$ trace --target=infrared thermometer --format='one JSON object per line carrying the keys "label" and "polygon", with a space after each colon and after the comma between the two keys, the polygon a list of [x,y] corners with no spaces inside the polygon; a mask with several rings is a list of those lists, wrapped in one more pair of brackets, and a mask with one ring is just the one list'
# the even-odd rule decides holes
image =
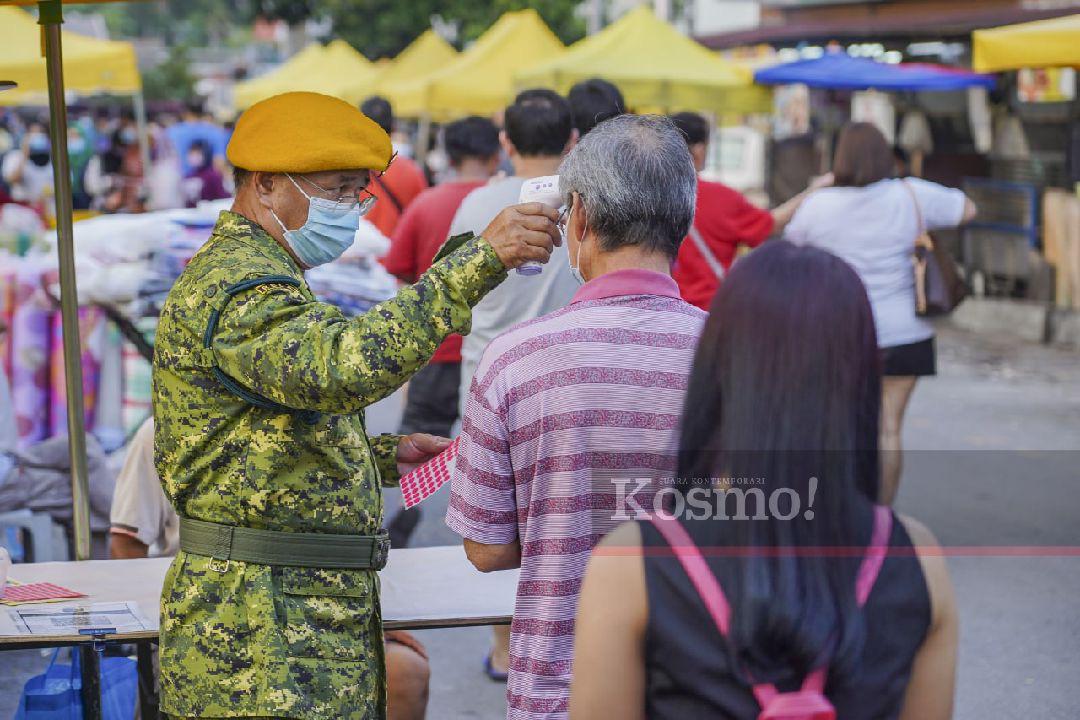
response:
{"label": "infrared thermometer", "polygon": [[[560,208],[563,204],[562,197],[559,191],[559,175],[552,175],[529,179],[523,184],[519,197],[519,203],[539,202],[556,209]],[[542,273],[542,265],[533,261],[523,264],[516,269],[520,275],[533,276]]]}

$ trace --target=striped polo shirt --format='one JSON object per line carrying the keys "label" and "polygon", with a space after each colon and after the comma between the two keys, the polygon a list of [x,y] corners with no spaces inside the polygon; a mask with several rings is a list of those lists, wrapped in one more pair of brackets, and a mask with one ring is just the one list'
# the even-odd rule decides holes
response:
{"label": "striped polo shirt", "polygon": [[[486,350],[474,376],[466,406],[447,519],[449,527],[466,539],[485,544],[521,543],[521,574],[511,632],[508,719],[566,718],[570,682],[575,615],[580,585],[592,547],[619,522],[617,503],[625,514],[632,507],[619,500],[619,482],[624,496],[639,487],[637,480],[671,478],[676,470],[677,433],[692,360],[706,314],[681,299],[676,283],[667,275],[637,268],[608,273],[583,285],[566,308],[522,324],[495,339]],[[633,499],[642,506],[648,501],[639,493]]]}

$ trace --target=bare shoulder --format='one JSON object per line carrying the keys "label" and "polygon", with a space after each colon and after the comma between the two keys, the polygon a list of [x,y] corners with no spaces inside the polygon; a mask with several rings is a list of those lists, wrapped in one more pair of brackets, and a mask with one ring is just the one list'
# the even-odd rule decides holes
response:
{"label": "bare shoulder", "polygon": [[922,568],[931,601],[932,613],[936,625],[944,616],[953,614],[954,609],[954,598],[944,553],[936,537],[929,528],[919,521],[905,515],[897,515],[900,521],[906,529]]}
{"label": "bare shoulder", "polygon": [[937,538],[927,526],[920,521],[907,515],[903,515],[898,513],[897,517],[904,526],[913,543],[917,550],[923,547],[928,547],[939,551],[940,547]]}
{"label": "bare shoulder", "polygon": [[642,539],[640,528],[636,522],[624,522],[616,527],[602,539],[598,546],[610,548],[617,547],[641,547]]}

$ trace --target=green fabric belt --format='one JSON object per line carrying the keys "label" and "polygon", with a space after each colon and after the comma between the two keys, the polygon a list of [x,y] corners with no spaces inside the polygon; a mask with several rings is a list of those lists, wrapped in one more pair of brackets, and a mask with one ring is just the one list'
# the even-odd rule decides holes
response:
{"label": "green fabric belt", "polygon": [[194,554],[210,557],[222,561],[233,560],[267,565],[335,569],[365,569],[380,570],[385,567],[390,546],[388,535],[384,532],[377,535],[348,535],[273,531],[231,526],[186,518],[180,518],[180,550]]}

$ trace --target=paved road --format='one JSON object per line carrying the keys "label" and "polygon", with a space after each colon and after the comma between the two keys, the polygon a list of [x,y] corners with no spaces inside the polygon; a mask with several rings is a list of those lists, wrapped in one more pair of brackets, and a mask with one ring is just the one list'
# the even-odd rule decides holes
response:
{"label": "paved road", "polygon": [[[959,694],[956,717],[965,720],[1028,718],[1073,720],[1080,715],[1080,558],[1022,549],[1032,546],[1080,546],[1080,354],[944,329],[939,341],[940,376],[917,387],[905,432],[907,455],[898,508],[928,523],[943,544],[959,553],[949,560],[962,616]],[[435,720],[498,719],[505,713],[504,688],[483,678],[479,667],[489,639],[485,628],[419,632],[432,657],[431,717]],[[22,681],[45,663],[39,652],[0,654],[0,718],[10,717]],[[442,493],[424,505],[425,515],[415,537],[415,545],[449,544],[458,541],[441,523],[447,497]],[[374,407],[369,420],[373,433],[394,428],[397,397]],[[1005,548],[991,556],[973,556],[970,546]]]}

